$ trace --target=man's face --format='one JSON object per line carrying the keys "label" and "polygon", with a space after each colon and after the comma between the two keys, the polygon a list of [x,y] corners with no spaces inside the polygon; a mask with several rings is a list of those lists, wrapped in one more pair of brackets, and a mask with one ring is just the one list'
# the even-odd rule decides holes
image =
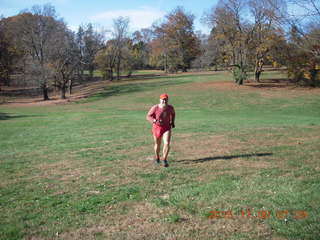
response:
{"label": "man's face", "polygon": [[168,103],[168,99],[160,99],[160,104],[162,104],[166,105]]}

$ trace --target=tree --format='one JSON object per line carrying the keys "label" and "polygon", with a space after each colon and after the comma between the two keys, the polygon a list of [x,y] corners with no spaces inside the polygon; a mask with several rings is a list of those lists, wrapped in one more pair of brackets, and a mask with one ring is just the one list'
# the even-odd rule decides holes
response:
{"label": "tree", "polygon": [[162,53],[165,71],[174,72],[181,68],[184,73],[190,67],[191,63],[200,53],[200,42],[197,38],[193,30],[194,15],[187,13],[182,7],[178,7],[167,15],[164,22],[160,25],[155,27],[155,32],[157,36],[157,40],[155,40],[155,43],[159,42],[162,47]]}
{"label": "tree", "polygon": [[288,76],[296,82],[302,82],[307,85],[315,87],[320,85],[320,26],[320,2],[315,0],[291,0],[286,2],[293,7],[291,8],[300,9],[299,13],[290,14],[286,12],[282,12],[285,20],[284,23],[286,27],[290,29],[288,43],[287,60],[288,72]]}
{"label": "tree", "polygon": [[26,10],[21,14],[17,16],[17,20],[14,24],[17,31],[18,29],[16,38],[21,38],[25,50],[29,55],[32,62],[29,66],[28,72],[32,77],[37,79],[38,84],[42,90],[44,100],[49,100],[48,92],[50,85],[50,70],[48,67],[54,44],[53,37],[59,25],[54,8],[50,3],[42,6],[34,5],[30,11]]}
{"label": "tree", "polygon": [[10,75],[13,73],[14,69],[14,63],[18,60],[21,55],[21,53],[12,40],[12,35],[9,30],[9,19],[0,19],[0,84],[1,82],[5,85],[9,86],[11,81],[10,80]]}
{"label": "tree", "polygon": [[135,54],[136,47],[133,43],[131,39],[126,39],[121,49],[121,54],[120,65],[118,65],[119,52],[117,47],[117,43],[115,39],[108,41],[105,47],[99,51],[96,57],[96,62],[102,72],[105,79],[113,80],[113,72],[116,71],[118,80],[120,77],[120,72],[125,73],[129,78],[135,68],[136,70],[139,62]]}
{"label": "tree", "polygon": [[120,79],[120,75],[121,71],[126,71],[129,73],[133,67],[132,48],[132,42],[128,36],[129,18],[118,17],[120,18],[114,19],[112,35],[112,39],[109,40],[98,53],[95,60],[99,67],[102,71],[105,79],[113,80],[113,73],[116,72],[118,81]]}
{"label": "tree", "polygon": [[[298,83],[302,83],[309,86],[315,87],[320,86],[320,58],[318,53],[316,53],[320,51],[320,28],[318,27],[311,29],[307,32],[305,31],[303,37],[297,32],[297,28],[293,27],[290,34],[291,35],[290,40],[288,46],[287,57],[288,75],[294,82]],[[297,47],[304,43],[305,45],[302,47]]]}
{"label": "tree", "polygon": [[114,42],[114,48],[116,56],[115,64],[116,66],[117,79],[119,80],[120,78],[121,62],[123,58],[124,49],[128,38],[129,18],[120,17],[116,19],[114,19],[113,26],[113,33],[112,31]]}
{"label": "tree", "polygon": [[115,40],[108,40],[105,45],[97,54],[95,58],[95,61],[103,74],[103,78],[106,79],[110,79],[112,82],[113,78],[113,75],[115,68],[117,56],[117,46]]}
{"label": "tree", "polygon": [[247,21],[242,17],[245,6],[245,2],[240,0],[220,0],[216,6],[212,8],[211,12],[207,13],[205,17],[206,22],[212,27],[211,33],[216,40],[220,41],[222,54],[224,58],[225,63],[233,68],[233,73],[236,83],[242,85],[244,80],[247,78],[247,73],[249,65],[249,49],[248,47],[251,42],[252,29]]}
{"label": "tree", "polygon": [[218,70],[218,67],[223,67],[224,65],[223,61],[220,60],[223,59],[220,49],[221,44],[220,44],[219,40],[214,38],[211,34],[208,36],[204,34],[199,34],[198,39],[200,39],[201,43],[200,47],[201,51],[201,53],[192,63],[192,67],[200,69],[209,69],[213,67],[214,67],[215,70]]}
{"label": "tree", "polygon": [[66,98],[66,92],[68,85],[71,93],[72,83],[76,70],[76,68],[79,62],[76,42],[73,33],[67,29],[67,27],[62,21],[58,30],[55,35],[55,50],[51,56],[50,67],[52,68],[53,76],[54,77],[56,86],[61,90],[61,98],[64,99]]}
{"label": "tree", "polygon": [[248,0],[244,1],[238,0],[220,0],[217,5],[210,10],[203,19],[212,27],[211,36],[211,42],[216,43],[215,47],[220,49],[217,52],[226,64],[232,67],[235,82],[241,85],[247,78],[247,72],[253,70],[255,75],[255,80],[259,81],[264,64],[270,60],[272,50],[277,48],[277,44],[285,39],[284,33],[281,27],[277,24],[283,18],[278,10],[283,6],[283,2],[279,0]]}
{"label": "tree", "polygon": [[282,5],[276,0],[249,0],[249,9],[253,17],[252,30],[252,40],[250,45],[251,51],[252,61],[254,68],[255,80],[259,82],[264,63],[267,61],[268,55],[273,48],[284,38],[284,34],[281,28],[276,26],[281,17],[278,13],[277,9],[279,9]]}
{"label": "tree", "polygon": [[151,50],[150,51],[150,56],[148,62],[149,65],[157,69],[161,69],[166,71],[164,72],[167,72],[167,50],[165,41],[161,38],[157,37],[151,41],[149,45]]}
{"label": "tree", "polygon": [[82,39],[80,38],[78,39],[83,46],[79,46],[83,52],[83,63],[85,64],[85,68],[89,71],[89,78],[91,79],[93,78],[93,74],[96,67],[95,62],[95,57],[99,50],[103,47],[104,39],[105,39],[104,35],[104,31],[102,31],[94,30],[93,25],[90,23],[83,27],[83,33],[78,33],[80,34],[78,35],[83,34]]}
{"label": "tree", "polygon": [[85,47],[84,36],[84,30],[82,26],[79,26],[78,30],[75,37],[76,47],[77,49],[78,63],[76,67],[78,81],[82,81],[84,74],[85,65],[84,58],[84,51]]}
{"label": "tree", "polygon": [[151,44],[152,36],[153,34],[151,29],[148,29],[144,28],[146,29],[141,29],[141,31],[135,31],[133,34],[133,55],[136,63],[134,68],[137,69],[141,69],[150,68],[149,59],[150,59],[151,49],[150,42]]}

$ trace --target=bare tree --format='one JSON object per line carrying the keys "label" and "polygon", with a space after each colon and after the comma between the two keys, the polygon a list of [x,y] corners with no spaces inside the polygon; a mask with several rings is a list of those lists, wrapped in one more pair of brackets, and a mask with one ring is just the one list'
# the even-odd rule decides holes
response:
{"label": "bare tree", "polygon": [[118,18],[113,21],[113,29],[112,36],[113,34],[114,45],[116,53],[116,58],[115,62],[116,68],[117,78],[119,81],[120,77],[121,62],[123,58],[123,53],[126,42],[128,38],[129,18],[121,17]]}
{"label": "bare tree", "polygon": [[197,37],[200,41],[200,50],[201,54],[192,62],[192,68],[201,69],[209,69],[214,66],[216,71],[218,67],[220,55],[219,54],[219,45],[218,41],[213,38],[209,35],[199,33],[197,34],[198,36]]}
{"label": "bare tree", "polygon": [[319,34],[315,34],[318,32],[320,24],[320,1],[310,0],[289,0],[287,3],[293,5],[293,7],[301,10],[302,14],[297,14],[293,13],[287,15],[287,22],[293,29],[294,27],[295,34],[299,35],[301,42],[297,42],[296,46],[307,52],[311,54],[316,58],[320,59],[320,49],[314,46],[320,44],[320,39]]}
{"label": "bare tree", "polygon": [[251,54],[254,67],[255,80],[259,83],[261,73],[268,54],[272,49],[279,41],[278,40],[284,35],[282,30],[277,24],[281,19],[281,15],[278,14],[278,9],[283,6],[276,0],[249,0],[249,9],[253,17],[252,30],[252,40],[250,46],[252,54]]}
{"label": "bare tree", "polygon": [[153,33],[151,29],[145,28],[135,32],[133,34],[133,45],[136,64],[136,69],[148,68],[150,67],[149,63],[151,52],[151,46],[150,44],[154,34]]}
{"label": "bare tree", "polygon": [[41,6],[35,5],[30,10],[26,10],[21,14],[19,16],[19,20],[17,23],[16,28],[20,30],[18,35],[22,37],[22,41],[28,53],[32,58],[34,64],[30,66],[29,72],[37,79],[38,84],[42,90],[44,100],[49,100],[48,91],[49,89],[51,76],[50,75],[50,70],[48,67],[50,57],[52,50],[53,45],[54,47],[53,37],[58,26],[57,19],[54,7],[49,4]]}
{"label": "bare tree", "polygon": [[120,17],[114,20],[112,35],[112,39],[108,40],[101,49],[100,49],[95,58],[95,62],[96,62],[103,73],[105,79],[110,79],[112,82],[114,71],[115,71],[117,75],[117,79],[120,80],[120,72],[123,64],[122,61],[126,58],[124,53],[126,45],[128,41],[128,32],[129,18]]}
{"label": "bare tree", "polygon": [[[82,26],[79,26],[78,30],[75,37],[76,47],[77,49],[78,63],[76,67],[77,75],[78,80],[81,81],[83,80],[85,66],[84,53],[85,46],[84,37],[84,30]],[[70,91],[72,88],[71,86]]]}
{"label": "bare tree", "polygon": [[66,91],[69,86],[70,94],[71,94],[72,83],[75,75],[76,69],[79,62],[78,56],[77,47],[73,33],[67,29],[66,25],[61,21],[59,28],[54,36],[55,40],[55,47],[51,57],[51,62],[50,66],[52,70],[55,81],[56,86],[61,90],[61,98],[64,99],[66,98]]}
{"label": "bare tree", "polygon": [[0,86],[1,84],[5,85],[10,86],[11,80],[10,74],[11,75],[14,69],[14,62],[17,61],[20,56],[19,51],[13,43],[12,39],[12,35],[10,33],[8,23],[11,20],[0,18]]}
{"label": "bare tree", "polygon": [[[314,0],[286,0],[288,11],[281,11],[284,20],[282,23],[288,30],[288,44],[287,59],[288,73],[289,77],[298,83],[301,82],[310,86],[320,86],[320,71],[319,67],[320,63],[320,10],[320,1]],[[290,9],[294,9],[297,11],[290,12]]]}
{"label": "bare tree", "polygon": [[249,51],[248,47],[252,39],[252,29],[250,25],[243,17],[243,11],[245,10],[245,6],[246,1],[236,0],[220,0],[216,6],[203,18],[212,28],[212,33],[213,37],[220,41],[221,47],[223,50],[224,61],[232,67],[235,80],[240,86],[247,77],[247,73],[249,62]]}
{"label": "bare tree", "polygon": [[282,13],[278,10],[284,6],[282,0],[220,0],[216,6],[211,11],[205,15],[204,19],[212,28],[211,35],[211,39],[215,42],[220,44],[215,48],[220,48],[218,51],[223,61],[233,68],[233,73],[236,83],[241,84],[247,77],[247,72],[253,68],[255,75],[255,80],[259,81],[264,64],[270,57],[270,52],[280,41],[284,39],[284,32],[279,24],[282,19]]}
{"label": "bare tree", "polygon": [[103,74],[104,79],[108,79],[113,80],[113,75],[116,64],[118,50],[117,49],[117,45],[115,40],[111,40],[107,41],[104,47],[96,54],[95,61],[102,72]]}
{"label": "bare tree", "polygon": [[83,48],[80,50],[83,50],[83,63],[85,64],[85,68],[89,70],[89,76],[91,80],[93,78],[93,74],[96,67],[95,64],[95,57],[98,52],[103,46],[103,44],[105,40],[105,32],[103,29],[97,30],[94,29],[93,25],[90,23],[83,27],[84,31],[83,36]]}

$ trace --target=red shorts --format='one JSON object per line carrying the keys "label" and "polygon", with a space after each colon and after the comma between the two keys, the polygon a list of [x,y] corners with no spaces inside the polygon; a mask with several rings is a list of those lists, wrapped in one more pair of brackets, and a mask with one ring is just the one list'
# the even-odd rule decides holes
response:
{"label": "red shorts", "polygon": [[161,138],[165,132],[168,132],[166,131],[171,130],[171,126],[161,126],[154,124],[153,123],[152,131],[153,135],[157,138]]}

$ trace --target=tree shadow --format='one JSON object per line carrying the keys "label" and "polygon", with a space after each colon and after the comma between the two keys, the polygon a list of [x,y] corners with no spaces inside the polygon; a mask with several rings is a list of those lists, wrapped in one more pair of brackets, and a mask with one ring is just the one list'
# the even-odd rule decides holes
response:
{"label": "tree shadow", "polygon": [[126,76],[120,78],[122,79],[131,81],[129,80],[138,80],[153,79],[158,78],[164,75],[165,74],[139,74],[135,75],[131,75],[130,77]]}
{"label": "tree shadow", "polygon": [[[42,92],[41,88],[37,87],[31,88],[15,87],[17,88],[7,89],[8,90],[3,89],[1,90],[0,95],[0,96],[9,97],[32,97],[41,96]],[[49,89],[50,94],[52,91],[52,89]]]}
{"label": "tree shadow", "polygon": [[114,86],[109,86],[105,88],[105,90],[99,93],[92,95],[95,99],[105,98],[122,94],[126,94],[130,93],[146,91],[156,89],[162,88],[170,86],[184,84],[188,82],[189,81],[185,81],[181,80],[178,82],[168,80],[166,81],[156,82],[136,83],[123,84]]}
{"label": "tree shadow", "polygon": [[270,153],[253,153],[251,154],[244,154],[225,156],[219,156],[202,158],[198,159],[190,160],[178,160],[175,162],[181,162],[184,164],[201,163],[210,161],[221,160],[228,160],[236,158],[244,158],[257,157],[270,156],[274,154]]}
{"label": "tree shadow", "polygon": [[8,113],[0,112],[0,121],[3,120],[8,120],[18,118],[30,117],[34,117],[34,115],[13,115]]}
{"label": "tree shadow", "polygon": [[[114,79],[113,82],[133,82],[131,83],[138,82],[147,80],[166,79],[178,79],[182,78],[186,79],[190,78],[192,79],[197,74],[191,74],[191,73],[187,75],[176,73],[178,74],[169,74],[164,73],[160,74],[149,74],[133,75],[129,77],[123,76],[119,79],[121,80]],[[213,75],[212,74],[212,73],[208,74],[205,75]],[[202,74],[204,75],[206,74]]]}
{"label": "tree shadow", "polygon": [[273,78],[271,79],[261,79],[260,82],[251,82],[251,84],[247,85],[247,86],[255,88],[285,88],[289,86],[293,86],[294,85],[292,81],[290,79],[278,78]]}

